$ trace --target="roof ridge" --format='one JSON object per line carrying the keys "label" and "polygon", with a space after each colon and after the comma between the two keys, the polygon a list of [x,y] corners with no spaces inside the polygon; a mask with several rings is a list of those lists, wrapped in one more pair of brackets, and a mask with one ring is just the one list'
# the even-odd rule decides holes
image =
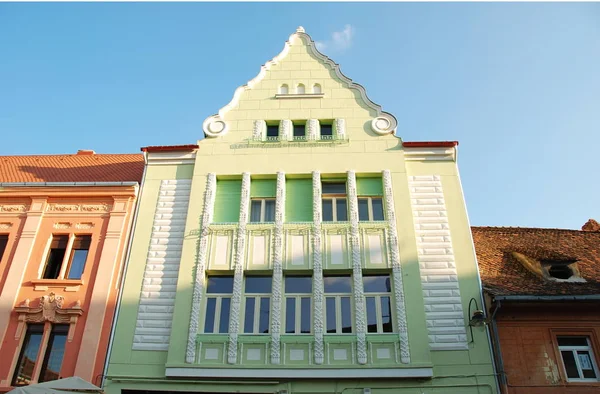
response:
{"label": "roof ridge", "polygon": [[592,233],[594,232],[579,230],[581,229],[571,229],[557,228],[535,227],[530,227],[508,226],[471,226],[471,229],[479,229],[502,230],[530,230],[553,231],[571,231],[581,233]]}
{"label": "roof ridge", "polygon": [[96,153],[88,155],[83,155],[75,153],[51,154],[42,154],[20,155],[0,155],[0,158],[16,158],[23,157],[27,158],[36,157],[42,157],[65,156],[87,157],[102,156],[106,156],[129,155],[143,155],[140,153],[135,152],[133,153]]}

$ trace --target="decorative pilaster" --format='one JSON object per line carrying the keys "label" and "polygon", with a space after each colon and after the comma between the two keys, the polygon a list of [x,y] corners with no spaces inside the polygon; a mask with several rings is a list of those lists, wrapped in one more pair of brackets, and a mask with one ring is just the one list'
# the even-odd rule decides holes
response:
{"label": "decorative pilaster", "polygon": [[282,120],[280,121],[279,130],[279,140],[282,141],[290,141],[294,138],[292,138],[293,134],[293,125],[291,120]]}
{"label": "decorative pilaster", "polygon": [[263,141],[264,139],[266,127],[266,122],[263,120],[255,120],[253,126],[252,139],[256,141]]}
{"label": "decorative pilaster", "polygon": [[209,226],[213,218],[214,207],[216,192],[216,175],[210,172],[207,177],[206,189],[204,195],[204,204],[200,224],[200,232],[194,285],[188,342],[186,352],[186,363],[194,363],[196,356],[196,341],[199,323],[199,314],[202,300],[202,296],[204,292],[205,274],[208,244]]}
{"label": "decorative pilaster", "polygon": [[281,313],[282,303],[282,280],[283,226],[284,220],[286,192],[285,187],[285,173],[277,172],[276,196],[275,227],[273,238],[273,271],[272,294],[271,342],[271,364],[280,364],[281,360],[280,353]]}
{"label": "decorative pilaster", "polygon": [[410,363],[410,353],[408,339],[408,334],[403,287],[402,273],[399,255],[399,249],[393,195],[391,176],[390,170],[383,170],[383,176],[384,198],[385,199],[386,215],[389,227],[387,232],[388,244],[393,271],[394,291],[397,324],[399,333],[401,360],[402,363]]}
{"label": "decorative pilaster", "polygon": [[345,139],[346,135],[346,126],[345,119],[335,119],[334,123],[333,124],[333,132],[336,139]]}
{"label": "decorative pilaster", "polygon": [[322,259],[321,250],[321,235],[322,213],[321,188],[321,179],[319,171],[314,171],[312,175],[313,185],[313,227],[312,231],[313,261],[313,298],[314,306],[313,310],[314,320],[314,352],[315,364],[323,364],[324,360],[324,342],[323,337],[324,333],[323,312],[323,296],[324,292]]}
{"label": "decorative pilaster", "polygon": [[240,318],[240,309],[242,294],[243,270],[243,266],[246,242],[246,225],[248,221],[248,217],[250,194],[250,173],[244,172],[242,176],[241,195],[240,209],[235,252],[234,259],[234,281],[230,315],[229,330],[228,363],[235,364],[237,359],[237,346]]}
{"label": "decorative pilaster", "polygon": [[354,301],[355,307],[357,342],[357,355],[359,364],[367,364],[367,359],[366,330],[364,298],[364,292],[362,275],[361,254],[359,238],[358,219],[358,204],[357,197],[356,176],[354,171],[348,171],[347,176],[347,181],[350,221],[350,242],[352,257],[353,278],[354,286]]}
{"label": "decorative pilaster", "polygon": [[315,141],[318,140],[320,132],[319,121],[316,119],[309,119],[306,123],[306,130],[307,140],[311,141]]}

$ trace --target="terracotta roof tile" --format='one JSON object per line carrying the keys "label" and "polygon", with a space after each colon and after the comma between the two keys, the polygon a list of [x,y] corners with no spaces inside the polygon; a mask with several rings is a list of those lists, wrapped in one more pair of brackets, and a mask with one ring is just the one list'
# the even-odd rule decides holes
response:
{"label": "terracotta roof tile", "polygon": [[[495,295],[579,295],[600,294],[600,232],[556,229],[496,227],[471,227],[482,281],[485,291]],[[513,255],[514,251],[537,261],[546,259],[557,260],[576,260],[582,278],[586,280],[586,283],[568,282],[560,282],[544,279],[531,272]]]}
{"label": "terracotta roof tile", "polygon": [[141,182],[144,166],[143,154],[92,154],[85,152],[81,154],[49,155],[14,156],[0,156],[0,182],[121,182],[134,181]]}

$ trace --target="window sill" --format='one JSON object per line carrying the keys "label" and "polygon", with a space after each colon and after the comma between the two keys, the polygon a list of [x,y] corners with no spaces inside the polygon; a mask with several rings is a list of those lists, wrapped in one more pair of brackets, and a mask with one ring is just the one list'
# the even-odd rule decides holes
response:
{"label": "window sill", "polygon": [[79,289],[84,283],[82,279],[37,279],[29,281],[34,287],[34,291],[46,291],[50,288],[54,288],[63,287],[65,291],[69,292],[74,292],[79,290]]}

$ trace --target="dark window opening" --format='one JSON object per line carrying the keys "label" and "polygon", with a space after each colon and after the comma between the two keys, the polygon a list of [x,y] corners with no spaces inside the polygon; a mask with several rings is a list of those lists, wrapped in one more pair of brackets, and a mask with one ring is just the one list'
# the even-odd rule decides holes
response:
{"label": "dark window opening", "polygon": [[574,269],[570,265],[576,262],[571,260],[571,261],[541,260],[542,265],[551,277],[564,280],[568,279],[575,275]]}
{"label": "dark window opening", "polygon": [[0,261],[1,261],[7,245],[8,241],[8,235],[0,235]]}
{"label": "dark window opening", "polygon": [[48,256],[44,270],[42,278],[45,279],[57,279],[59,276],[61,268],[64,258],[68,241],[68,235],[61,235],[57,236],[53,236]]}
{"label": "dark window opening", "polygon": [[294,124],[293,129],[293,136],[297,138],[300,138],[305,137],[306,133],[306,126],[303,124]]}
{"label": "dark window opening", "polygon": [[59,379],[63,360],[69,327],[68,325],[54,325],[49,338],[44,359],[39,377],[38,382],[45,382]]}
{"label": "dark window opening", "polygon": [[277,125],[267,125],[266,136],[269,137],[278,137],[279,133],[279,126]]}
{"label": "dark window opening", "polygon": [[322,194],[341,194],[345,195],[346,193],[346,184],[345,182],[333,183],[327,182],[323,182],[322,185]]}
{"label": "dark window opening", "polygon": [[333,135],[333,129],[332,124],[321,124],[320,127],[320,132],[321,136],[332,137]]}
{"label": "dark window opening", "polygon": [[43,324],[34,324],[28,325],[27,329],[13,378],[12,383],[13,386],[18,386],[27,385],[31,383],[43,336]]}

